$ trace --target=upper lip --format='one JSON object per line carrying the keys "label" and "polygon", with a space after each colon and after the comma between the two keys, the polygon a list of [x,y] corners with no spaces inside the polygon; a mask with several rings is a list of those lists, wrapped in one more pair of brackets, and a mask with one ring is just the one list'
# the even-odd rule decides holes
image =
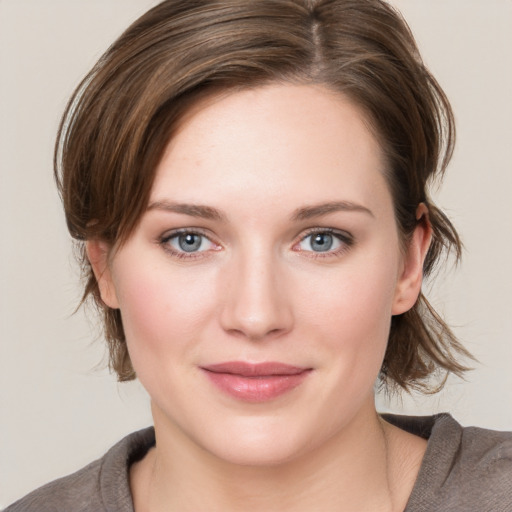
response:
{"label": "upper lip", "polygon": [[202,369],[215,373],[222,373],[238,375],[245,377],[296,375],[304,372],[311,369],[310,368],[300,367],[278,362],[272,362],[252,363],[241,361],[230,361],[206,366],[202,366]]}

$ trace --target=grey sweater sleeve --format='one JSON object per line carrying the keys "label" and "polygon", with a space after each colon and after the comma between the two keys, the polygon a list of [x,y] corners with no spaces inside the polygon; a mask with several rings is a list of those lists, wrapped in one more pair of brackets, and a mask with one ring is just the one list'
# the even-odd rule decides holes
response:
{"label": "grey sweater sleeve", "polygon": [[49,483],[27,495],[7,508],[5,512],[52,512],[69,511],[78,512],[95,511],[102,512],[107,510],[102,502],[100,486],[100,480],[102,460],[101,459],[90,464],[76,473]]}
{"label": "grey sweater sleeve", "polygon": [[429,438],[427,450],[416,482],[404,512],[512,512],[512,433],[495,431],[472,427],[464,428],[446,413],[434,417],[431,433],[425,432]]}
{"label": "grey sweater sleeve", "polygon": [[4,512],[134,512],[131,494],[129,486],[129,468],[132,463],[142,458],[155,441],[153,427],[131,434],[112,447],[103,457],[73,474],[49,483],[31,493],[9,506]]}

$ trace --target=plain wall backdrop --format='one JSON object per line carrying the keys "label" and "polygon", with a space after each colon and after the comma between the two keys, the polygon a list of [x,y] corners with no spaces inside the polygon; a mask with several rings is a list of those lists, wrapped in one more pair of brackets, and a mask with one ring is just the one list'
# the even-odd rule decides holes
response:
{"label": "plain wall backdrop", "polygon": [[[52,176],[52,150],[59,118],[74,87],[112,41],[131,23],[157,1],[141,0],[0,0],[0,499],[1,508],[43,483],[71,472],[100,456],[124,434],[151,423],[148,398],[138,383],[118,384],[104,367],[105,351],[92,317],[88,322],[82,311],[72,315],[81,294],[70,242]],[[448,410],[462,423],[512,431],[512,229],[512,0],[394,0],[413,30],[425,60],[449,96],[457,118],[458,145],[442,189],[434,194],[439,205],[444,207],[462,235],[466,250],[461,268],[441,275],[430,295],[465,345],[481,361],[465,381],[451,378],[444,392],[431,397],[403,397],[403,401],[378,397],[380,409],[419,415]]]}

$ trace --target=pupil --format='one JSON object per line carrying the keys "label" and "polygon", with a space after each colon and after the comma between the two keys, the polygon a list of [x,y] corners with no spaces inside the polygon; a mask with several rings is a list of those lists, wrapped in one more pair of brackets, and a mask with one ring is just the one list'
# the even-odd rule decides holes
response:
{"label": "pupil", "polygon": [[325,234],[316,234],[313,239],[312,243],[312,247],[315,251],[322,252],[328,251],[332,247],[333,243],[333,239],[332,235],[323,233]]}
{"label": "pupil", "polygon": [[179,237],[179,245],[182,250],[186,252],[191,252],[195,251],[200,248],[201,242],[201,237],[197,235],[193,234],[186,234]]}

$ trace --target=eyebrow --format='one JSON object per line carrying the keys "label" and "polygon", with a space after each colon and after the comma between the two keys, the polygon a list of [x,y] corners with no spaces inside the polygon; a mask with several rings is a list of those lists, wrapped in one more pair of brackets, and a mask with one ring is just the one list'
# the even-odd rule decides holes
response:
{"label": "eyebrow", "polygon": [[375,217],[371,210],[361,205],[347,201],[333,201],[335,202],[330,202],[313,205],[297,209],[292,216],[292,221],[302,221],[340,211],[356,212],[360,212],[368,214],[372,217]]}
{"label": "eyebrow", "polygon": [[226,221],[225,215],[215,208],[209,206],[193,204],[179,203],[175,203],[167,201],[156,201],[149,204],[147,210],[159,210],[188,215],[194,217],[203,218],[211,220]]}
{"label": "eyebrow", "polygon": [[[159,210],[212,220],[216,220],[225,222],[227,218],[223,213],[214,207],[204,205],[181,203],[176,203],[163,200],[150,203],[147,210]],[[340,211],[352,211],[366,213],[373,217],[375,216],[371,210],[361,205],[347,201],[336,201],[303,207],[295,210],[291,217],[292,221],[302,221]]]}

